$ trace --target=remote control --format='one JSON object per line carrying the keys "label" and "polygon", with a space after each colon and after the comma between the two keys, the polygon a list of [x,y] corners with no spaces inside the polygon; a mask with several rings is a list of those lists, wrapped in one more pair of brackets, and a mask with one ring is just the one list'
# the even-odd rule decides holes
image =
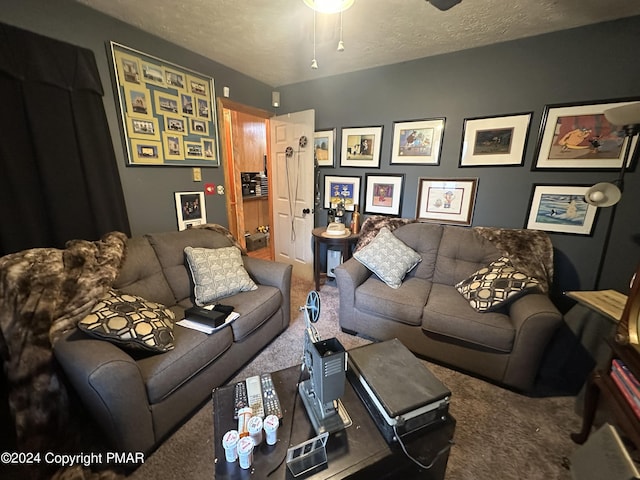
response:
{"label": "remote control", "polygon": [[271,375],[268,373],[260,375],[263,397],[263,403],[266,416],[271,415],[275,415],[280,419],[283,417],[278,396],[273,383]]}
{"label": "remote control", "polygon": [[246,385],[244,381],[236,383],[234,391],[234,419],[237,420],[238,418],[238,413],[240,409],[247,407],[249,403],[247,394]]}
{"label": "remote control", "polygon": [[248,398],[248,405],[252,410],[254,416],[258,416],[264,419],[264,414],[263,397],[260,378],[259,376],[253,376],[246,379],[246,386]]}

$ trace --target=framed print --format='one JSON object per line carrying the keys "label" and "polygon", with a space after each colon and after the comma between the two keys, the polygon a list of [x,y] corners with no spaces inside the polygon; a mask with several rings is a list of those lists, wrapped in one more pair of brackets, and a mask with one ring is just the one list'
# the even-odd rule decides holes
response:
{"label": "framed print", "polygon": [[319,130],[314,133],[314,144],[316,161],[319,167],[334,167],[335,149],[335,129],[329,129],[327,130]]}
{"label": "framed print", "polygon": [[190,228],[195,225],[206,224],[206,212],[204,192],[174,192],[178,227],[178,230],[184,230]]}
{"label": "framed print", "polygon": [[377,175],[371,174],[366,174],[366,182],[365,204],[364,213],[378,214],[398,216],[401,209],[404,179],[404,174]]}
{"label": "framed print", "polygon": [[350,128],[342,129],[341,158],[340,166],[345,167],[379,168],[380,164],[380,154],[382,138],[382,126],[374,127]]}
{"label": "framed print", "polygon": [[361,176],[324,176],[324,208],[328,209],[339,202],[343,199],[345,200],[345,210],[354,211],[354,205],[359,204]]}
{"label": "framed print", "polygon": [[598,207],[588,204],[583,197],[590,186],[542,185],[533,185],[530,204],[525,228],[553,232],[584,235],[591,235]]}
{"label": "framed print", "polygon": [[[116,101],[119,107],[121,130],[127,166],[181,166],[216,167],[220,166],[217,121],[215,110],[213,78],[113,42],[108,43],[113,60],[112,71],[115,87]],[[175,136],[182,136],[178,142]]]}
{"label": "framed print", "polygon": [[439,165],[442,140],[444,132],[445,120],[444,118],[429,119],[403,122],[394,122],[393,140],[391,158],[391,164]]}
{"label": "framed print", "polygon": [[469,226],[472,222],[473,213],[478,183],[478,178],[419,178],[416,216],[417,220],[430,222]]}
{"label": "framed print", "polygon": [[523,166],[525,152],[532,112],[503,116],[464,119],[461,154],[459,167],[484,166]]}
{"label": "framed print", "polygon": [[[546,106],[540,128],[540,132],[536,149],[534,170],[571,169],[589,170],[618,169],[622,167],[626,140],[621,126],[611,125],[603,114],[607,109],[628,104],[634,102],[625,100],[602,103],[551,105]],[[636,140],[635,136],[631,147],[635,148]]]}

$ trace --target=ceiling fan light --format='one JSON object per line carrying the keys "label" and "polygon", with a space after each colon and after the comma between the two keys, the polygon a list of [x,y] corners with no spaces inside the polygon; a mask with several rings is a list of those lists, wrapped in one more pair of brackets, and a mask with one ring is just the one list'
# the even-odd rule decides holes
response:
{"label": "ceiling fan light", "polygon": [[344,11],[351,7],[354,4],[355,0],[303,0],[305,4],[314,10],[320,13],[329,13],[327,14],[338,13]]}

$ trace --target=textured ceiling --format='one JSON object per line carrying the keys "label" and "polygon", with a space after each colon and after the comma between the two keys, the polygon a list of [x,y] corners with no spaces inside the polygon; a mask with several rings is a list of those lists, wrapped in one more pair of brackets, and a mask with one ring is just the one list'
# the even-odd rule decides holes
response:
{"label": "textured ceiling", "polygon": [[343,16],[344,52],[336,51],[340,32],[340,15],[318,14],[316,18],[316,56],[319,67],[316,71],[309,68],[313,57],[314,13],[300,0],[75,0],[150,33],[193,51],[274,87],[312,79],[396,63],[629,16],[640,15],[640,0],[466,0],[447,11],[441,11],[424,0],[358,0]]}

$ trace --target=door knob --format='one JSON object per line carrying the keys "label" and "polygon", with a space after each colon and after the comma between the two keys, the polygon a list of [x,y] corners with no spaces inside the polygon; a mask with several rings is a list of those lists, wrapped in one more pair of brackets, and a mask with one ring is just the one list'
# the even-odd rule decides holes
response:
{"label": "door knob", "polygon": [[303,214],[310,214],[311,212],[312,211],[308,208],[304,208],[302,211]]}

